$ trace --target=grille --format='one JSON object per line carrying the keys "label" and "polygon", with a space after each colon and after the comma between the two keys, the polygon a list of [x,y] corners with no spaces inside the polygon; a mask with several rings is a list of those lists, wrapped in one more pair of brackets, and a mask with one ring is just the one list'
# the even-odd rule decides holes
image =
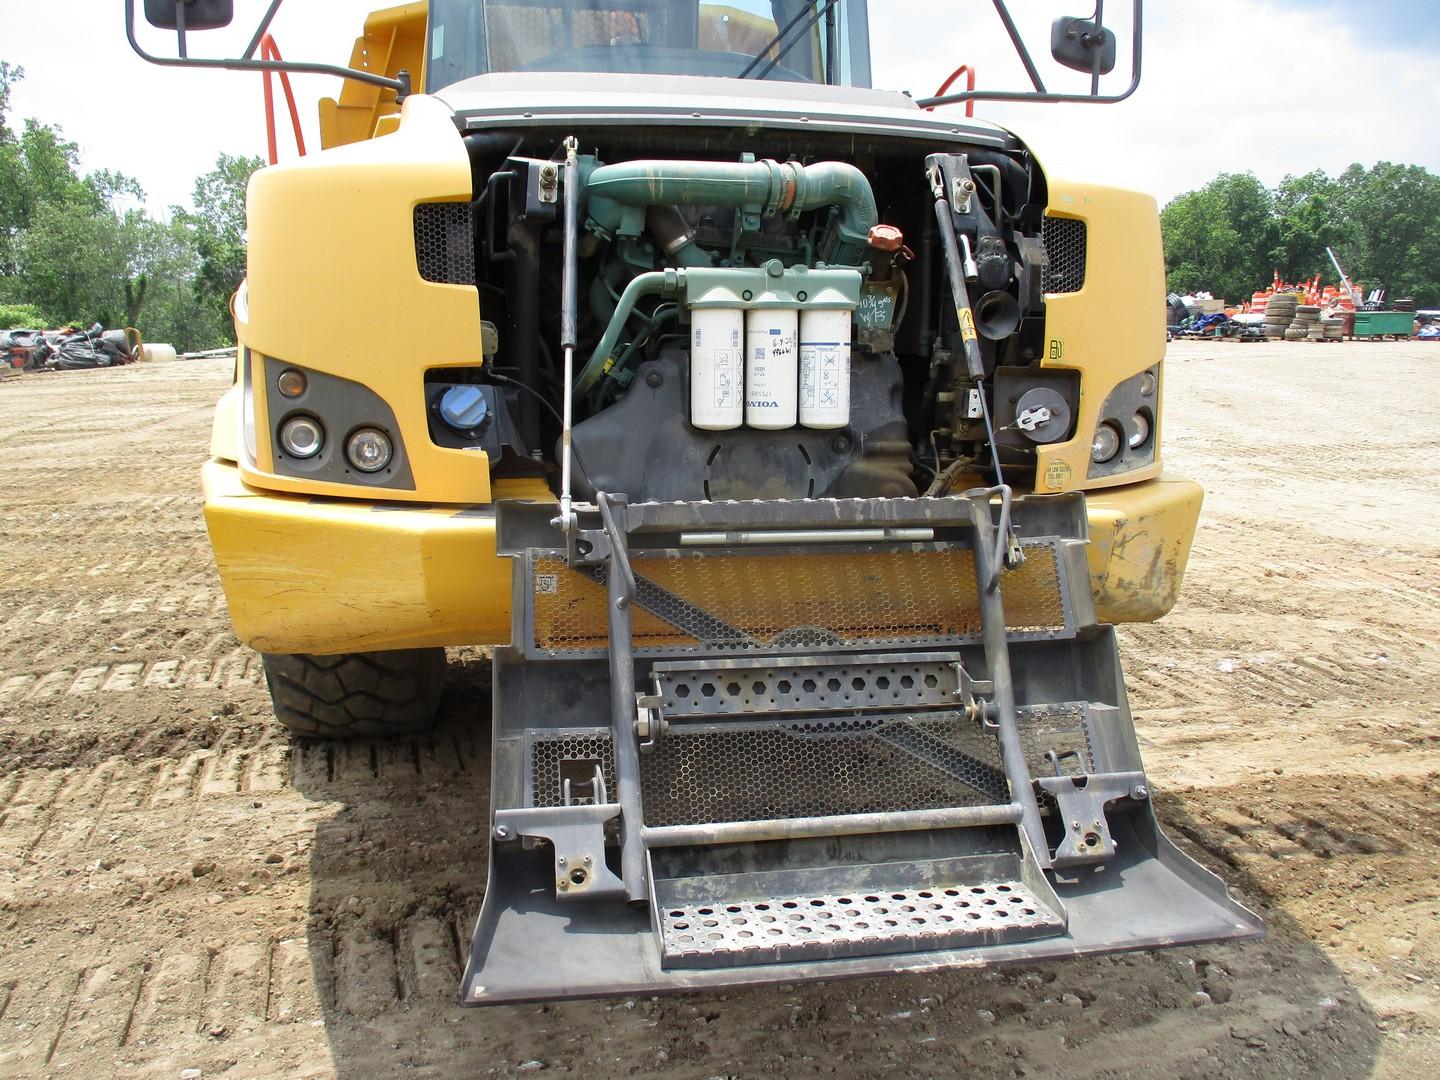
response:
{"label": "grille", "polygon": [[1087,244],[1087,225],[1083,220],[1045,216],[1042,227],[1042,240],[1048,259],[1048,267],[1043,275],[1042,290],[1046,293],[1069,293],[1079,291],[1085,285]]}
{"label": "grille", "polygon": [[760,727],[728,727],[722,731],[687,731],[675,726],[641,762],[645,821],[650,826],[776,819],[997,804],[1008,800],[997,743],[975,723],[953,713],[937,717],[888,719],[866,718],[818,720]]}
{"label": "grille", "polygon": [[733,963],[736,953],[749,963],[945,948],[1022,939],[1060,932],[1062,926],[1057,916],[1023,883],[1013,880],[962,886],[726,902],[669,907],[660,911],[661,933],[667,963],[676,966],[708,966]]}
{"label": "grille", "polygon": [[[942,645],[977,638],[981,624],[971,550],[950,548],[907,552],[705,555],[633,552],[632,564],[639,586],[632,627],[636,650],[649,655],[687,652],[703,647],[712,653],[781,650],[795,652],[881,645]],[[606,643],[606,597],[602,571],[593,576],[570,569],[561,558],[538,557],[533,566],[534,646],[542,652],[604,651]],[[1008,630],[1015,634],[1054,636],[1068,629],[1054,545],[1042,542],[1026,544],[1026,561],[1001,579]]]}
{"label": "grille", "polygon": [[[531,806],[550,807],[562,805],[563,778],[568,774],[567,766],[597,761],[601,763],[609,798],[614,800],[616,789],[612,745],[609,731],[601,730],[533,734],[530,741],[532,798]],[[575,769],[576,776],[592,774],[593,770]],[[574,800],[579,803],[592,803],[593,799],[586,797]]]}
{"label": "grille", "polygon": [[1053,776],[1054,769],[1044,758],[1046,751],[1052,751],[1061,756],[1058,764],[1062,775],[1076,776],[1096,772],[1094,756],[1085,725],[1085,707],[1081,704],[1061,704],[1047,706],[1022,708],[1019,712],[1019,728],[1028,768],[1033,776]]}
{"label": "grille", "polygon": [[421,203],[414,208],[414,233],[417,268],[422,278],[430,282],[453,284],[475,284],[474,228],[470,204],[466,202]]}
{"label": "grille", "polygon": [[[690,734],[673,727],[653,753],[642,756],[646,818],[651,825],[740,820],[753,810],[757,819],[911,808],[902,799],[916,790],[938,800],[960,795],[964,802],[936,801],[933,806],[970,805],[1007,798],[998,747],[991,737],[949,714],[922,722],[871,718],[798,722],[765,731],[754,729]],[[600,760],[611,799],[616,793],[610,732],[601,728],[532,734],[530,742],[532,806],[559,806],[567,764]],[[1043,752],[1077,749],[1082,759],[1062,758],[1060,771],[1067,776],[1096,771],[1084,723],[1084,706],[1076,704],[1020,708],[1018,727],[1031,775],[1050,775]],[[1053,807],[1053,797],[1039,793],[1043,808]],[[799,763],[798,776],[786,771]]]}

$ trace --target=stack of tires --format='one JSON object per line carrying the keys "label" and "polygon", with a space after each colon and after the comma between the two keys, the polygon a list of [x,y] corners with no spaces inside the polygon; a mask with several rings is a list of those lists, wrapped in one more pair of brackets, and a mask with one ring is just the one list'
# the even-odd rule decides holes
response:
{"label": "stack of tires", "polygon": [[1269,339],[1282,339],[1294,318],[1298,298],[1293,294],[1283,293],[1271,296],[1266,307],[1265,336]]}
{"label": "stack of tires", "polygon": [[1295,317],[1284,335],[1286,340],[1320,340],[1323,336],[1323,331],[1319,325],[1320,307],[1312,305],[1297,305],[1295,309]]}
{"label": "stack of tires", "polygon": [[1323,334],[1323,340],[1343,340],[1345,335],[1345,322],[1342,316],[1322,320]]}

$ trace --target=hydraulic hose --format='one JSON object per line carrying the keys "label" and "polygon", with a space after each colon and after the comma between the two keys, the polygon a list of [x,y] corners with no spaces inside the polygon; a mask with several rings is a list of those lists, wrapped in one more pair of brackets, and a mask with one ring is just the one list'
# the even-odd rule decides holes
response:
{"label": "hydraulic hose", "polygon": [[839,212],[822,245],[822,260],[833,265],[857,265],[863,260],[870,228],[878,223],[878,210],[869,181],[859,169],[845,162],[827,161],[806,166],[767,159],[759,162],[729,162],[641,160],[596,167],[585,184],[589,216],[601,227],[612,230],[619,224],[622,206],[689,205],[738,207],[756,212],[763,217],[802,212],[834,205]]}

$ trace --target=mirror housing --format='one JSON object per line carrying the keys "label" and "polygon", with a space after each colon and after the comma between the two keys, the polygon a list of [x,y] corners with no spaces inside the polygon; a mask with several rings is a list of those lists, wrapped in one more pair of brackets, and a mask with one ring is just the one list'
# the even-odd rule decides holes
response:
{"label": "mirror housing", "polygon": [[184,26],[186,30],[202,30],[226,27],[231,23],[233,15],[233,0],[144,0],[144,12],[147,23],[155,27],[165,29],[178,29],[180,25],[180,14],[183,7]]}
{"label": "mirror housing", "polygon": [[1051,55],[1057,62],[1071,69],[1087,73],[1109,74],[1113,69],[1116,61],[1117,44],[1115,34],[1092,19],[1062,16],[1051,24]]}

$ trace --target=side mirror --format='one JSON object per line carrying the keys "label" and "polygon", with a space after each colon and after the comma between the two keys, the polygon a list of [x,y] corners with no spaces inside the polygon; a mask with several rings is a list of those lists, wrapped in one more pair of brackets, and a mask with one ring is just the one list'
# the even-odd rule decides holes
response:
{"label": "side mirror", "polygon": [[229,26],[233,16],[233,0],[144,0],[144,11],[147,22],[154,27],[165,29],[179,29],[182,17],[185,30],[205,30]]}
{"label": "side mirror", "polygon": [[1114,33],[1093,20],[1075,17],[1062,17],[1052,22],[1051,51],[1054,59],[1066,67],[1087,73],[1109,74],[1115,66],[1117,45]]}

